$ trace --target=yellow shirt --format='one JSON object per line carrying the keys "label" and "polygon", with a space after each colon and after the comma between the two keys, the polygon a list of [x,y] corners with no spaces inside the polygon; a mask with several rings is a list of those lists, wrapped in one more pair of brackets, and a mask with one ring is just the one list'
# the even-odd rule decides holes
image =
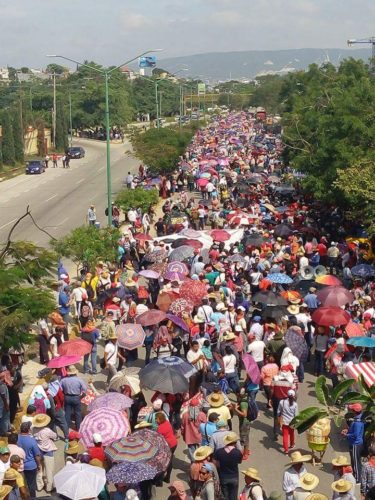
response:
{"label": "yellow shirt", "polygon": [[231,418],[231,415],[228,407],[223,405],[223,406],[216,408],[210,408],[208,411],[207,416],[208,416],[212,413],[217,413],[219,416],[220,414],[219,421],[223,421],[227,425],[228,420],[232,419]]}

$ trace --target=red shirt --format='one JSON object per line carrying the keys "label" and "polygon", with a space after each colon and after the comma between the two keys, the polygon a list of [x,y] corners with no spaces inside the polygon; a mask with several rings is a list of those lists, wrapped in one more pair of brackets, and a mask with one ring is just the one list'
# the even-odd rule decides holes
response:
{"label": "red shirt", "polygon": [[164,437],[168,444],[170,448],[177,446],[177,440],[174,434],[173,428],[172,427],[169,421],[166,420],[165,422],[159,425],[158,424],[157,432],[161,434]]}
{"label": "red shirt", "polygon": [[106,460],[106,456],[105,455],[103,446],[95,446],[87,449],[90,456],[91,460],[96,459],[97,459],[103,462]]}

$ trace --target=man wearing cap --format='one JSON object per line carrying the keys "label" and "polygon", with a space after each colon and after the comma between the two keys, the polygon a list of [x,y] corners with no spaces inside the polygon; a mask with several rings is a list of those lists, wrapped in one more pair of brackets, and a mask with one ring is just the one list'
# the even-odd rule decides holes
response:
{"label": "man wearing cap", "polygon": [[87,384],[81,378],[77,376],[78,372],[77,368],[73,365],[67,367],[67,377],[63,378],[61,382],[61,387],[64,393],[64,407],[66,420],[68,427],[72,427],[72,419],[71,421],[72,414],[75,414],[75,420],[77,431],[79,428],[82,420],[81,411],[81,397],[87,390]]}
{"label": "man wearing cap", "polygon": [[242,462],[242,453],[235,447],[239,439],[236,433],[230,432],[223,438],[224,447],[216,450],[213,457],[219,466],[218,470],[222,492],[225,499],[228,500],[238,500],[239,474],[239,466]]}
{"label": "man wearing cap", "polygon": [[267,497],[260,483],[261,481],[258,470],[250,467],[246,470],[240,472],[244,474],[245,482],[245,486],[242,491],[239,497],[239,500],[266,500]]}
{"label": "man wearing cap", "polygon": [[217,424],[219,420],[220,414],[215,411],[211,412],[206,423],[201,423],[199,428],[202,438],[201,445],[204,446],[208,446],[209,444],[209,440],[212,434],[217,431]]}
{"label": "man wearing cap", "polygon": [[4,446],[0,447],[0,485],[2,481],[4,476],[5,471],[9,468],[10,464],[10,451],[8,447],[7,446]]}
{"label": "man wearing cap", "polygon": [[364,431],[364,423],[362,419],[362,414],[363,408],[361,403],[348,404],[348,409],[354,413],[354,417],[348,429],[343,429],[342,435],[346,436],[349,445],[349,449],[353,474],[357,482],[360,482],[361,478],[361,469],[362,465],[361,458],[361,454],[363,449]]}
{"label": "man wearing cap", "polygon": [[291,466],[284,472],[283,478],[283,482],[282,486],[284,491],[286,495],[286,500],[293,500],[293,494],[297,487],[299,487],[301,477],[308,472],[304,464],[312,459],[312,455],[302,455],[300,451],[296,451],[291,453],[290,458],[290,462]]}

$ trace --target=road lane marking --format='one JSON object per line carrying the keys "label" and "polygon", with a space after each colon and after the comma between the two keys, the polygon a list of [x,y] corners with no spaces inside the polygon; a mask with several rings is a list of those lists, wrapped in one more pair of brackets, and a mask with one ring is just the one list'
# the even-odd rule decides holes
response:
{"label": "road lane marking", "polygon": [[1,226],[0,225],[0,229],[4,228],[9,225],[16,221],[18,219],[16,218],[11,221]]}
{"label": "road lane marking", "polygon": [[63,219],[63,221],[62,221],[57,225],[60,226],[62,225],[69,220],[68,216],[67,218]]}
{"label": "road lane marking", "polygon": [[98,168],[98,172],[100,172],[104,170],[106,168],[104,166],[102,167],[99,169]]}
{"label": "road lane marking", "polygon": [[85,181],[85,178],[80,179],[77,183],[77,184],[81,184],[80,183]]}
{"label": "road lane marking", "polygon": [[44,201],[47,202],[53,199],[58,195],[56,194],[52,196],[46,200]]}

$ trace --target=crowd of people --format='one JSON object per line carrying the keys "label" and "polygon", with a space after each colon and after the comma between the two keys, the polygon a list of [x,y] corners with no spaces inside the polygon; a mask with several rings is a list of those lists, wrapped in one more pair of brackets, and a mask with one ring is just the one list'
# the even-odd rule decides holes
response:
{"label": "crowd of people", "polygon": [[[78,464],[103,471],[97,493],[80,498],[108,498],[110,488],[116,499],[159,498],[163,481],[169,485],[169,499],[233,500],[294,499],[322,500],[327,497],[319,492],[319,478],[308,464],[314,457],[299,450],[292,421],[299,414],[306,370],[316,377],[325,373],[335,387],[363,365],[370,369],[375,330],[375,271],[368,261],[369,251],[352,233],[354,228],[337,208],[323,206],[304,194],[299,175],[281,163],[282,139],[254,117],[244,112],[214,118],[207,128],[199,129],[175,173],[150,180],[143,168],[138,174],[139,184],[161,192],[163,216],[154,221],[135,207],[127,216],[118,245],[118,262],[97,262],[95,269],[85,269],[80,281],[71,281],[63,266],[59,266],[59,311],[39,323],[40,362],[47,366],[41,373],[46,382],[34,389],[18,435],[11,433],[8,446],[0,449],[0,470],[4,470],[3,485],[9,485],[18,497],[43,489],[71,496],[60,487],[60,474]],[[375,451],[372,434],[365,436],[364,402],[349,404],[342,434],[347,443],[348,454],[339,454],[332,459],[332,498],[354,499],[357,482],[364,497],[373,499],[375,483]],[[262,471],[252,467],[251,450],[258,445],[251,440],[251,428],[262,410],[274,417],[270,434],[290,462],[282,477],[262,482]],[[172,479],[176,447],[185,448],[190,465],[184,481]],[[65,440],[66,467],[54,477],[54,459],[58,434]],[[105,393],[99,394],[96,374],[102,370],[107,374]],[[351,339],[365,338],[370,343],[357,348]],[[84,377],[80,375],[76,366],[82,356]],[[116,422],[115,432],[106,428],[113,418]],[[98,364],[102,344],[105,352]],[[6,392],[10,386],[0,380]],[[2,426],[4,435],[10,426]]]}

